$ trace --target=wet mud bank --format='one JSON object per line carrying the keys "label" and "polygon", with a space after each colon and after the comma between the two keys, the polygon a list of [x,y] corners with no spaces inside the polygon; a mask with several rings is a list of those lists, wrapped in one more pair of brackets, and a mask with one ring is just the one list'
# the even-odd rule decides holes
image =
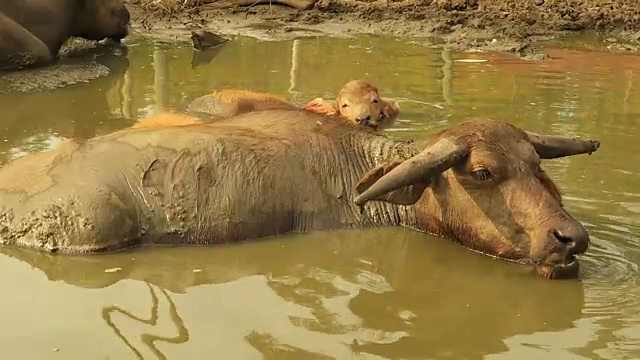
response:
{"label": "wet mud bank", "polygon": [[132,0],[130,4],[135,32],[156,36],[175,35],[195,29],[206,29],[229,35],[245,35],[268,39],[285,39],[303,36],[329,35],[334,36],[348,36],[352,34],[382,34],[399,36],[428,38],[436,45],[440,45],[456,50],[470,51],[479,50],[509,52],[534,59],[544,59],[538,41],[582,33],[592,33],[608,43],[607,48],[612,51],[640,51],[640,3],[636,0],[498,0],[492,1],[470,0],[402,0],[372,1],[348,0],[319,0],[308,10],[298,10],[284,5],[270,4],[220,9],[222,0],[191,1],[200,5],[170,6],[176,0],[166,0],[166,6],[162,6],[162,1],[153,3],[142,0]]}
{"label": "wet mud bank", "polygon": [[89,82],[109,75],[128,65],[128,47],[110,43],[97,43],[80,39],[72,39],[63,45],[56,63],[48,66],[25,69],[18,71],[8,71],[0,72],[0,95],[18,92],[25,93],[40,92],[58,89],[71,85]]}

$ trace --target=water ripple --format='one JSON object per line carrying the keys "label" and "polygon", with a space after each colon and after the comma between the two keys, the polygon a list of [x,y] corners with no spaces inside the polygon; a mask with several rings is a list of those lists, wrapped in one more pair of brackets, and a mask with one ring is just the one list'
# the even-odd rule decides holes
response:
{"label": "water ripple", "polygon": [[585,277],[591,281],[597,282],[604,281],[610,284],[613,282],[617,283],[626,281],[630,278],[637,276],[640,268],[638,264],[629,259],[627,254],[628,250],[614,243],[602,239],[597,235],[612,233],[608,231],[600,229],[590,229],[592,242],[588,253],[584,256],[582,260],[585,265]]}

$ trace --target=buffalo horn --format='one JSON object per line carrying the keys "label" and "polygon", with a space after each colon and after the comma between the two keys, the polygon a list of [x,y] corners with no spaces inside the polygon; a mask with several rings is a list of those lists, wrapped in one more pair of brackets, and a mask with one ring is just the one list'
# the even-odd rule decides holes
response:
{"label": "buffalo horn", "polygon": [[370,187],[357,197],[354,201],[358,206],[362,206],[367,202],[397,189],[421,182],[429,182],[433,176],[446,170],[451,167],[460,159],[467,154],[467,149],[446,138],[442,138],[432,145],[420,153],[406,160],[389,172],[383,176]]}
{"label": "buffalo horn", "polygon": [[531,132],[526,132],[530,142],[534,147],[541,159],[550,159],[582,154],[590,154],[598,149],[600,145],[600,142],[593,140],[585,140],[560,136],[544,135]]}

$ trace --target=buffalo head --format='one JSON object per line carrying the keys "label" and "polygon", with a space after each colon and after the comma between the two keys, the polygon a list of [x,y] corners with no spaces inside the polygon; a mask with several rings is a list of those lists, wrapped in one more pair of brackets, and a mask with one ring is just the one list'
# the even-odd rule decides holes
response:
{"label": "buffalo head", "polygon": [[580,266],[575,256],[587,251],[590,240],[586,229],[563,208],[560,193],[552,181],[540,167],[540,160],[593,152],[598,149],[600,142],[541,135],[524,131],[506,123],[480,119],[473,119],[439,133],[422,152],[406,160],[387,163],[371,169],[356,186],[356,204],[362,207],[367,201],[376,200],[406,205],[415,204],[419,228],[432,233],[453,238],[468,248],[501,258],[534,265],[537,273],[549,279],[576,277]]}
{"label": "buffalo head", "polygon": [[94,40],[98,41],[107,38],[118,42],[128,35],[128,28],[130,24],[130,14],[125,5],[124,0],[78,0],[78,9],[76,15],[76,27],[73,36],[81,37],[90,40]]}

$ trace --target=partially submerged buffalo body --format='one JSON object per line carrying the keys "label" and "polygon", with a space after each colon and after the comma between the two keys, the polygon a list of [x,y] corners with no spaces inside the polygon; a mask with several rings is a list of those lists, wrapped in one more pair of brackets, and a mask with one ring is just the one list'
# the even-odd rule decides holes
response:
{"label": "partially submerged buffalo body", "polygon": [[0,169],[0,242],[59,253],[94,253],[150,244],[201,245],[229,243],[292,232],[391,225],[404,226],[451,238],[469,248],[496,256],[534,265],[537,273],[548,278],[574,277],[579,267],[575,256],[586,251],[590,239],[584,227],[562,208],[559,190],[540,168],[540,160],[594,152],[600,144],[596,141],[537,135],[497,121],[477,119],[456,125],[424,141],[410,142],[395,141],[351,123],[299,109],[271,109],[247,113],[208,124],[131,129],[79,143],[69,141],[52,150],[19,158]]}
{"label": "partially submerged buffalo body", "polygon": [[130,14],[122,0],[0,0],[0,70],[11,70],[48,65],[56,61],[58,52],[63,44],[71,37],[79,37],[89,40],[102,40],[108,38],[118,41],[127,36],[130,19]]}

